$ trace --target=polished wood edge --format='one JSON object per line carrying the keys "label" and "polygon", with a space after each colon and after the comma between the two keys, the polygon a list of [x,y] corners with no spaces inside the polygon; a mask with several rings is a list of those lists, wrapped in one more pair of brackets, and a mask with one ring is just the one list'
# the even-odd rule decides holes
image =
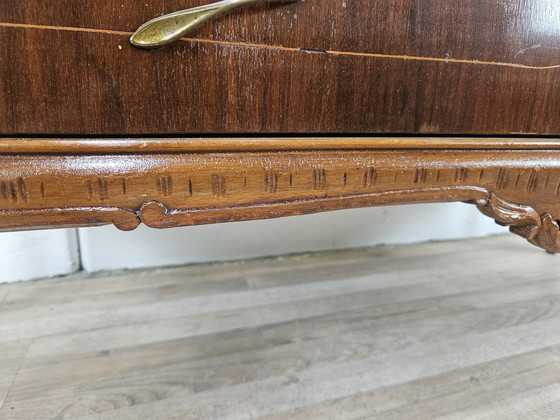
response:
{"label": "polished wood edge", "polygon": [[67,228],[91,226],[100,226],[110,224],[114,225],[121,230],[129,231],[134,229],[140,225],[140,221],[135,211],[130,209],[107,207],[62,207],[16,210],[0,210],[0,231],[19,231],[43,229],[56,228]]}
{"label": "polished wood edge", "polygon": [[110,223],[123,230],[130,230],[142,223],[153,228],[163,228],[282,217],[341,209],[382,205],[435,202],[466,202],[474,204],[484,213],[549,252],[560,252],[560,229],[557,222],[560,218],[560,151],[548,150],[487,151],[481,150],[324,150],[320,151],[200,153],[127,155],[0,155],[0,230],[21,230],[48,227],[93,226]]}
{"label": "polished wood edge", "polygon": [[195,152],[199,153],[214,152],[285,151],[310,150],[410,150],[414,149],[443,150],[560,150],[560,139],[548,138],[467,138],[409,137],[274,137],[270,138],[128,138],[97,139],[65,138],[0,138],[0,154],[66,154],[127,153],[180,153]]}

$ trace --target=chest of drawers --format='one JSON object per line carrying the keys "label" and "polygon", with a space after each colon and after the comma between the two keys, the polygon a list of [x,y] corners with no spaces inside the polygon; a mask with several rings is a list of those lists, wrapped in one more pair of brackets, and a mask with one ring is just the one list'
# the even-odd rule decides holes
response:
{"label": "chest of drawers", "polygon": [[483,212],[550,252],[560,251],[559,233],[560,153],[560,59],[560,6],[550,0],[482,0],[442,1],[391,0],[386,2],[315,0],[257,3],[234,11],[200,27],[161,49],[144,51],[128,42],[138,26],[156,16],[205,4],[201,0],[99,1],[92,3],[75,0],[5,0],[0,7],[0,213],[0,228],[6,230],[108,224],[130,230],[142,223],[158,228],[275,217],[353,207],[421,202],[464,201],[477,205]]}

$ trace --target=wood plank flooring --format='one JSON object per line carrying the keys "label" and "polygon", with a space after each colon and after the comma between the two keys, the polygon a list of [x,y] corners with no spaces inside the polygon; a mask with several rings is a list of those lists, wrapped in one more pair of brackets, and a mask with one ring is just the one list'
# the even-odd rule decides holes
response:
{"label": "wood plank flooring", "polygon": [[0,419],[369,419],[560,419],[560,259],[530,246],[513,235],[477,240],[358,250],[246,262],[84,276],[0,286]]}

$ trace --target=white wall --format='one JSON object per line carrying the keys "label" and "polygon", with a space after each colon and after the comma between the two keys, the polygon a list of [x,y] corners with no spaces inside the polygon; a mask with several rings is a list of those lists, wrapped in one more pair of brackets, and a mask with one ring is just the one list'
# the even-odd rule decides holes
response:
{"label": "white wall", "polygon": [[435,240],[467,238],[507,232],[505,228],[496,225],[493,220],[482,215],[471,205],[453,203],[356,209],[270,220],[158,230],[142,227],[132,232],[121,232],[112,227],[80,229],[79,234],[83,268],[90,271],[157,266],[176,265],[199,262],[239,259],[311,251],[370,246],[381,244],[401,244]]}
{"label": "white wall", "polygon": [[65,230],[51,230],[23,232],[0,233],[0,283],[54,276],[71,273],[79,269],[79,256],[76,230],[72,229]]}
{"label": "white wall", "polygon": [[111,226],[96,228],[79,229],[79,244],[76,238],[76,230],[51,230],[27,232],[0,233],[0,283],[53,276],[71,273],[80,267],[80,249],[83,268],[89,271],[174,265],[202,262],[239,259],[312,251],[371,246],[381,244],[402,244],[426,241],[478,237],[508,231],[479,213],[474,206],[456,203],[450,204],[416,205],[345,210],[320,214],[279,219],[160,230],[142,227],[132,232],[122,232]]}

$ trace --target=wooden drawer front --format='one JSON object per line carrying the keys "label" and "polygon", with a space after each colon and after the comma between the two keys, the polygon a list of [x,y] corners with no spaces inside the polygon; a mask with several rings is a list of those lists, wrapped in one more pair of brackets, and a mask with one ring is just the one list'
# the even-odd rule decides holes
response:
{"label": "wooden drawer front", "polygon": [[28,134],[102,135],[194,133],[417,133],[502,135],[516,133],[560,135],[560,25],[560,3],[554,0],[450,0],[390,0],[382,3],[366,0],[306,0],[291,4],[253,6],[239,10],[198,30],[191,38],[159,51],[142,51],[129,46],[128,37],[140,24],[155,16],[205,3],[199,0],[134,0],[85,2],[81,0],[3,0],[0,6],[0,133],[5,135]]}

